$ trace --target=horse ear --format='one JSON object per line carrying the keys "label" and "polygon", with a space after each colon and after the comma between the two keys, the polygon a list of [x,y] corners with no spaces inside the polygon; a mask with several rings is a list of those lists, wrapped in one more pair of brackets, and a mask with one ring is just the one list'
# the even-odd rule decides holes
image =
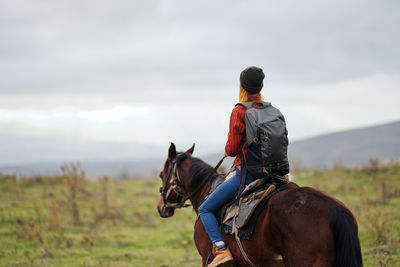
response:
{"label": "horse ear", "polygon": [[176,148],[174,144],[174,143],[171,142],[171,144],[169,148],[168,155],[168,160],[170,161],[174,159],[176,155]]}
{"label": "horse ear", "polygon": [[193,154],[194,148],[195,148],[195,144],[193,144],[191,148],[186,151],[186,153]]}

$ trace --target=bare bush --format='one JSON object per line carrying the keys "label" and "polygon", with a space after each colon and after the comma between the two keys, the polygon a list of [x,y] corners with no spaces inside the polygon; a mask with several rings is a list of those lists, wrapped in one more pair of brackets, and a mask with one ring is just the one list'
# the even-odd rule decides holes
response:
{"label": "bare bush", "polygon": [[12,192],[15,198],[16,199],[17,199],[21,196],[22,192],[22,190],[19,183],[18,183],[16,175],[13,175],[12,174],[10,183],[8,184],[8,188],[9,192]]}
{"label": "bare bush", "polygon": [[58,203],[57,199],[55,195],[53,195],[50,201],[48,209],[47,217],[47,221],[50,227],[54,229],[58,229],[60,226],[59,221],[58,208]]}
{"label": "bare bush", "polygon": [[392,230],[393,214],[391,213],[385,212],[378,210],[370,210],[365,214],[366,216],[366,226],[368,230],[368,232],[372,233],[374,237],[376,242],[380,244],[387,244],[390,240]]}
{"label": "bare bush", "polygon": [[368,160],[368,165],[362,168],[362,170],[369,174],[375,174],[379,172],[381,166],[379,158],[372,158]]}
{"label": "bare bush", "polygon": [[119,207],[110,203],[109,193],[110,189],[109,190],[110,179],[106,176],[100,180],[101,187],[101,191],[98,198],[99,204],[95,205],[93,203],[90,207],[94,218],[93,226],[98,224],[102,221],[108,219],[112,221],[113,225],[116,225],[116,220],[122,220],[124,216]]}
{"label": "bare bush", "polygon": [[19,226],[21,233],[22,231],[22,236],[23,236],[27,239],[36,241],[38,244],[42,249],[44,253],[44,256],[51,256],[51,252],[49,251],[48,247],[45,242],[42,235],[41,230],[36,227],[33,221],[27,222],[23,220],[18,218],[16,221]]}
{"label": "bare bush", "polygon": [[81,221],[80,218],[79,207],[77,202],[77,198],[78,192],[85,191],[81,185],[85,183],[85,174],[81,167],[79,162],[75,164],[75,163],[65,164],[60,167],[64,177],[67,182],[67,188],[68,190],[67,201],[70,207],[72,218],[72,223],[75,225],[79,225]]}
{"label": "bare bush", "polygon": [[102,189],[101,200],[102,206],[102,210],[105,217],[107,217],[109,213],[108,193],[108,187],[109,179],[108,177],[104,177],[101,181]]}
{"label": "bare bush", "polygon": [[336,159],[333,164],[333,170],[338,171],[340,171],[344,169],[344,167],[343,163],[341,159]]}

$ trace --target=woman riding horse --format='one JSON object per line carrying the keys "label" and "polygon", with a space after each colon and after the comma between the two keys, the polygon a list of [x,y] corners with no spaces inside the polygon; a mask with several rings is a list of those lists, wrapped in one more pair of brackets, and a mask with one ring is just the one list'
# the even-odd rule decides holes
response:
{"label": "woman riding horse", "polygon": [[[240,178],[241,152],[245,160],[246,150],[246,139],[245,116],[246,108],[241,105],[236,105],[231,114],[230,119],[230,123],[228,137],[225,148],[225,156],[236,156],[235,162],[236,172],[234,176],[223,183],[217,188],[199,208],[199,214],[203,224],[213,244],[213,248],[214,260],[207,266],[211,267],[215,267],[234,260],[223,239],[219,225],[217,220],[215,214],[221,207],[237,195],[240,184]],[[248,67],[240,74],[240,84],[239,103],[254,101],[262,101],[262,97],[260,93],[263,86],[263,80],[265,76],[262,69],[255,67]],[[279,165],[286,167],[276,170],[279,174],[284,175],[289,172],[288,162]],[[246,185],[252,182],[255,179],[248,173],[245,180]],[[254,102],[253,106],[263,106],[256,102]]]}
{"label": "woman riding horse", "polygon": [[[175,146],[172,142],[163,169],[160,173],[162,183],[157,209],[161,217],[169,217],[173,216],[175,209],[185,207],[186,200],[190,200],[194,210],[201,219],[196,220],[194,228],[194,241],[197,249],[202,258],[202,267],[207,266],[210,253],[214,253],[214,259],[210,266],[218,266],[235,260],[235,266],[280,266],[284,265],[288,267],[362,267],[362,261],[357,222],[354,216],[342,202],[316,189],[309,187],[300,187],[291,182],[292,187],[279,191],[270,198],[256,220],[255,226],[251,239],[247,240],[242,240],[241,244],[232,236],[227,234],[221,235],[220,229],[214,213],[219,207],[234,197],[238,191],[241,157],[235,157],[236,175],[225,182],[214,190],[216,182],[221,179],[215,168],[192,156],[194,146],[185,152],[177,152]],[[235,156],[242,152],[250,154],[252,148],[245,149],[242,145],[245,141],[244,134],[246,128],[243,117],[246,110],[239,105],[232,111],[228,140],[225,151],[227,155]],[[254,100],[261,101],[260,92],[264,75],[259,68],[252,67],[244,70],[241,75],[240,102],[244,102]],[[279,164],[286,167],[275,171],[282,175],[289,171],[287,163]],[[246,180],[246,184],[253,180],[252,175],[247,175]],[[286,145],[288,140],[282,140]]]}

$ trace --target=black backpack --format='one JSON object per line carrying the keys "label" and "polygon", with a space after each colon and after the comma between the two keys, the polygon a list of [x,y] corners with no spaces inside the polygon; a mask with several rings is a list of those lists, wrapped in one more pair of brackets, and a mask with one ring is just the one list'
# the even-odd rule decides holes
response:
{"label": "black backpack", "polygon": [[[289,164],[287,156],[288,138],[288,134],[284,117],[281,112],[269,103],[257,101],[250,102],[236,104],[246,107],[245,115],[246,133],[246,144],[245,142],[247,153],[245,161],[242,154],[242,169],[247,171],[256,179],[265,177],[271,174],[275,174],[284,175],[289,173]],[[263,106],[253,106],[254,103],[258,103]]]}

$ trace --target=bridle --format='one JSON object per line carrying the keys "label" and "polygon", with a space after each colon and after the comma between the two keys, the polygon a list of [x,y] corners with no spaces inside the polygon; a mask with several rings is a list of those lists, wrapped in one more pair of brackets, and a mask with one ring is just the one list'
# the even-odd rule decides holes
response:
{"label": "bridle", "polygon": [[[185,204],[186,200],[189,199],[187,195],[182,188],[182,183],[178,173],[177,166],[178,157],[184,153],[178,153],[173,160],[169,162],[167,169],[167,173],[162,187],[160,187],[161,198],[162,198],[164,208],[179,208],[191,206],[189,204]],[[174,192],[182,199],[178,202],[171,202],[167,200],[172,192]],[[168,189],[167,187],[169,182],[171,185]]]}
{"label": "bridle", "polygon": [[[203,187],[210,179],[217,170],[222,163],[225,158],[225,156],[220,160],[213,170],[189,196],[183,189],[182,183],[177,170],[179,156],[186,154],[184,153],[178,153],[173,160],[169,162],[165,179],[163,182],[163,186],[160,189],[161,196],[163,203],[163,208],[179,208],[191,206],[189,204],[185,204],[186,200],[190,199],[197,195],[201,191]],[[177,202],[171,202],[167,200],[172,192],[174,192],[182,199]],[[172,185],[167,189],[168,183]]]}

